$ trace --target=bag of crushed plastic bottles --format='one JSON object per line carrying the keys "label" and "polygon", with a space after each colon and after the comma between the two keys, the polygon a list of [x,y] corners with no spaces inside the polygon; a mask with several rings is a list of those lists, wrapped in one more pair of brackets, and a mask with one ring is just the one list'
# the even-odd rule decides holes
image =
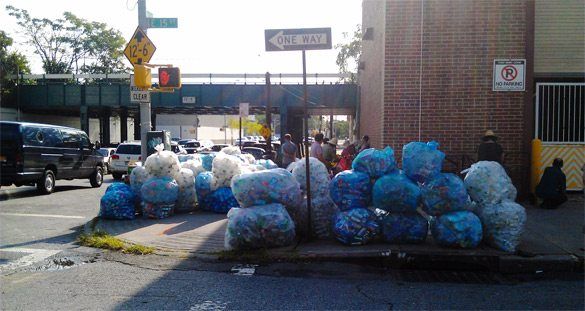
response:
{"label": "bag of crushed plastic bottles", "polygon": [[196,161],[200,162],[199,156],[195,154],[178,154],[177,156],[179,160],[179,161],[182,165],[184,162],[191,161]]}
{"label": "bag of crushed plastic bottles", "polygon": [[466,174],[464,181],[468,193],[473,201],[482,204],[494,204],[499,203],[505,200],[515,201],[517,192],[510,178],[503,167],[498,162],[492,161],[481,161],[473,164],[468,170],[462,171]]}
{"label": "bag of crushed plastic bottles", "polygon": [[438,217],[434,217],[431,222],[431,232],[435,241],[440,245],[449,247],[464,248],[474,248],[478,246],[482,239],[482,225],[480,219],[473,213],[469,211],[457,211],[448,213],[447,213]]}
{"label": "bag of crushed plastic bottles", "polygon": [[100,201],[100,206],[99,217],[110,219],[135,219],[135,203],[136,197],[131,187],[123,183],[112,183],[107,189]]}
{"label": "bag of crushed plastic bottles", "polygon": [[524,207],[514,202],[508,201],[504,201],[498,204],[489,204],[479,208],[479,217],[483,225],[483,236],[488,245],[507,252],[514,252],[521,241],[521,237],[523,232],[527,217]]}
{"label": "bag of crushed plastic bottles", "polygon": [[352,170],[362,172],[368,174],[372,178],[377,178],[393,172],[397,168],[393,149],[388,146],[383,149],[379,150],[372,148],[361,151],[353,161],[352,164]]}
{"label": "bag of crushed plastic bottles", "polygon": [[180,213],[185,212],[189,212],[194,210],[197,202],[197,197],[195,187],[195,180],[193,176],[193,172],[189,169],[185,168],[182,168],[179,173],[176,177],[176,181],[179,187],[178,198],[175,207],[175,212]]}
{"label": "bag of crushed plastic bottles", "polygon": [[245,153],[243,154],[235,155],[246,165],[254,164],[256,163],[256,159],[255,158],[252,154]]}
{"label": "bag of crushed plastic bottles", "polygon": [[145,166],[146,171],[153,177],[174,177],[179,171],[181,167],[180,163],[176,154],[171,151],[163,151],[164,147],[161,143],[160,145],[155,146],[156,152],[151,155],[146,159]]}
{"label": "bag of crushed plastic bottles", "polygon": [[429,227],[427,219],[417,213],[389,213],[381,218],[382,235],[384,240],[389,243],[396,244],[416,244],[425,242],[428,232]]}
{"label": "bag of crushed plastic bottles", "polygon": [[464,183],[462,179],[455,175],[450,173],[440,173],[420,186],[423,205],[423,209],[427,214],[436,216],[448,212],[461,210],[465,210],[470,203],[469,197]]}
{"label": "bag of crushed plastic bottles", "polygon": [[439,143],[432,141],[427,143],[419,142],[410,142],[403,147],[402,161],[404,173],[413,181],[423,183],[431,178],[441,172],[443,161],[446,155],[438,149]]}
{"label": "bag of crushed plastic bottles", "polygon": [[371,198],[371,193],[372,187],[370,182],[370,178],[367,174],[351,170],[347,170],[339,173],[332,179],[329,185],[329,192],[331,198],[341,211],[345,211],[354,208],[365,208],[369,205]]}
{"label": "bag of crushed plastic bottles", "polygon": [[228,187],[220,187],[203,197],[202,201],[199,201],[200,209],[212,211],[216,213],[227,213],[231,208],[236,207],[240,207],[238,202],[233,195],[232,190]]}
{"label": "bag of crushed plastic bottles", "polygon": [[[317,158],[309,157],[310,179],[311,194],[314,196],[318,196],[325,195],[329,190],[329,184],[330,180],[328,171],[325,165],[320,161]],[[297,181],[300,185],[302,191],[305,192],[307,191],[306,182],[306,159],[304,158],[294,163],[295,165],[292,170],[292,173],[295,177]]]}
{"label": "bag of crushed plastic bottles", "polygon": [[131,172],[130,177],[130,185],[136,196],[137,195],[140,199],[141,197],[141,188],[143,184],[150,176],[144,167],[140,166],[136,166]]}
{"label": "bag of crushed plastic bottles", "polygon": [[220,152],[230,155],[238,155],[242,154],[240,148],[236,146],[229,146],[221,149]]}
{"label": "bag of crushed plastic bottles", "polygon": [[348,245],[362,245],[366,244],[375,238],[379,235],[380,228],[377,221],[377,217],[375,213],[366,208],[355,208],[350,210],[337,212],[334,219],[333,227],[333,231],[336,239],[342,243]]}
{"label": "bag of crushed plastic bottles", "polygon": [[[325,195],[311,198],[311,215],[312,235],[318,239],[328,239],[333,238],[333,220],[336,214],[340,210],[330,198],[328,194]],[[303,203],[303,208],[306,209],[306,198]]]}
{"label": "bag of crushed plastic bottles", "polygon": [[383,176],[375,182],[372,191],[372,195],[373,205],[378,208],[391,212],[415,212],[418,206],[420,199],[420,191],[419,187],[401,172],[395,173]]}
{"label": "bag of crushed plastic bottles", "polygon": [[195,179],[195,187],[199,205],[200,210],[212,210],[205,199],[207,195],[208,195],[213,191],[217,190],[217,184],[214,177],[213,173],[209,171],[206,171],[199,174]]}
{"label": "bag of crushed plastic bottles", "polygon": [[240,159],[234,156],[228,155],[223,153],[219,153],[213,160],[213,166],[212,171],[215,178],[217,182],[218,187],[230,187],[232,178],[237,175],[241,174],[242,163]]}
{"label": "bag of crushed plastic bottles", "polygon": [[201,173],[205,171],[206,171],[201,162],[196,160],[189,160],[181,164],[181,167],[184,168],[191,170],[193,174],[194,178],[195,178]]}
{"label": "bag of crushed plastic bottles", "polygon": [[143,185],[141,189],[141,193],[143,201],[142,204],[142,211],[144,217],[159,219],[166,218],[173,215],[176,202],[177,201],[179,188],[176,181],[170,177],[150,177]]}
{"label": "bag of crushed plastic bottles", "polygon": [[253,164],[259,165],[267,169],[271,169],[278,168],[278,167],[272,160],[268,159],[261,159],[259,160],[255,160],[255,163]]}
{"label": "bag of crushed plastic bottles", "polygon": [[236,176],[232,179],[231,187],[236,198],[242,207],[248,207],[258,205],[263,205],[271,203],[280,203],[284,205],[297,205],[302,204],[302,196],[299,184],[291,173],[281,168],[265,170],[243,174]]}
{"label": "bag of crushed plastic bottles", "polygon": [[213,161],[217,154],[218,153],[209,153],[201,156],[202,165],[205,170],[208,171],[212,171],[213,165]]}
{"label": "bag of crushed plastic bottles", "polygon": [[247,249],[277,247],[286,246],[292,244],[295,238],[295,224],[283,206],[275,203],[275,204],[264,205],[247,208],[234,208],[229,211],[227,215],[228,218],[224,241],[226,250],[239,249]]}

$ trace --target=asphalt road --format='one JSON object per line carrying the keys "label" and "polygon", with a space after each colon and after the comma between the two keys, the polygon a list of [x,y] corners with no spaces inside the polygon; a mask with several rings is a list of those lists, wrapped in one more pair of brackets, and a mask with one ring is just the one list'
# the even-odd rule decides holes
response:
{"label": "asphalt road", "polygon": [[80,228],[98,213],[100,199],[111,180],[109,175],[104,185],[97,189],[92,189],[87,181],[58,181],[56,192],[48,196],[38,195],[32,187],[3,187],[0,192],[0,309],[5,310],[119,310],[123,309],[176,310],[207,310],[262,309],[269,310],[328,309],[343,310],[356,309],[379,310],[402,309],[567,309],[584,310],[584,298],[583,274],[511,276],[473,272],[409,271],[388,270],[382,267],[336,263],[277,263],[261,266],[248,265],[248,262],[219,262],[155,255],[137,256],[82,247],[74,243]]}

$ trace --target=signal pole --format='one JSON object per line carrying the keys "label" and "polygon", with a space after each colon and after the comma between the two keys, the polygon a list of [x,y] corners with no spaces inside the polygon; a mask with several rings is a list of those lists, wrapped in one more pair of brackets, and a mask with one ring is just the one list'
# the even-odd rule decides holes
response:
{"label": "signal pole", "polygon": [[[151,119],[151,102],[140,102],[140,111],[141,151],[141,160],[142,162],[146,161],[147,155],[147,134],[150,130],[152,126]],[[146,13],[146,0],[138,0],[138,25],[144,32],[146,34],[149,27],[147,18]]]}

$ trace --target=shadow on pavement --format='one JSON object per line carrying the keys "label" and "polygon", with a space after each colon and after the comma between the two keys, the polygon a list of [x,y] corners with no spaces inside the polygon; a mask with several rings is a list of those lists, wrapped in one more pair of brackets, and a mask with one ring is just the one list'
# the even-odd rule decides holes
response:
{"label": "shadow on pavement", "polygon": [[70,243],[76,241],[78,235],[81,228],[80,225],[76,227],[70,228],[72,232],[65,234],[48,238],[41,239],[30,241],[20,243],[10,244],[0,244],[0,248],[5,248],[22,247],[41,243],[52,244],[57,244],[61,245]]}
{"label": "shadow on pavement", "polygon": [[[27,188],[22,188],[12,189],[5,191],[0,191],[0,201],[4,201],[17,199],[26,198],[37,196],[43,196],[44,194],[39,193],[36,187],[21,186]],[[90,186],[86,187],[87,186],[80,186],[66,185],[60,186],[56,185],[54,191],[55,193],[69,191],[74,190],[91,188]]]}

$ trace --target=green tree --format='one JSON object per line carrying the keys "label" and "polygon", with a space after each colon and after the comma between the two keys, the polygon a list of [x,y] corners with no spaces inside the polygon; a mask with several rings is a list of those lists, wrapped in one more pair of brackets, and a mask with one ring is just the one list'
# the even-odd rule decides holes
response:
{"label": "green tree", "polygon": [[9,78],[9,76],[19,74],[30,74],[30,68],[26,56],[16,51],[9,52],[8,49],[13,43],[13,39],[4,32],[0,30],[0,90],[1,90],[0,94],[3,103],[14,101],[14,92],[15,80]]}
{"label": "green tree", "polygon": [[15,17],[22,32],[41,59],[45,73],[101,73],[124,72],[128,70],[123,61],[123,53],[124,39],[119,31],[107,27],[105,23],[91,22],[80,18],[69,12],[63,13],[63,18],[53,19],[31,17],[28,11],[10,6],[5,7],[11,16]]}
{"label": "green tree", "polygon": [[350,78],[341,80],[354,83],[358,81],[356,75],[358,69],[362,48],[362,32],[361,27],[358,23],[354,32],[352,38],[347,32],[343,33],[343,37],[344,43],[335,44],[335,48],[339,50],[336,61],[340,73],[346,74],[350,74]]}

